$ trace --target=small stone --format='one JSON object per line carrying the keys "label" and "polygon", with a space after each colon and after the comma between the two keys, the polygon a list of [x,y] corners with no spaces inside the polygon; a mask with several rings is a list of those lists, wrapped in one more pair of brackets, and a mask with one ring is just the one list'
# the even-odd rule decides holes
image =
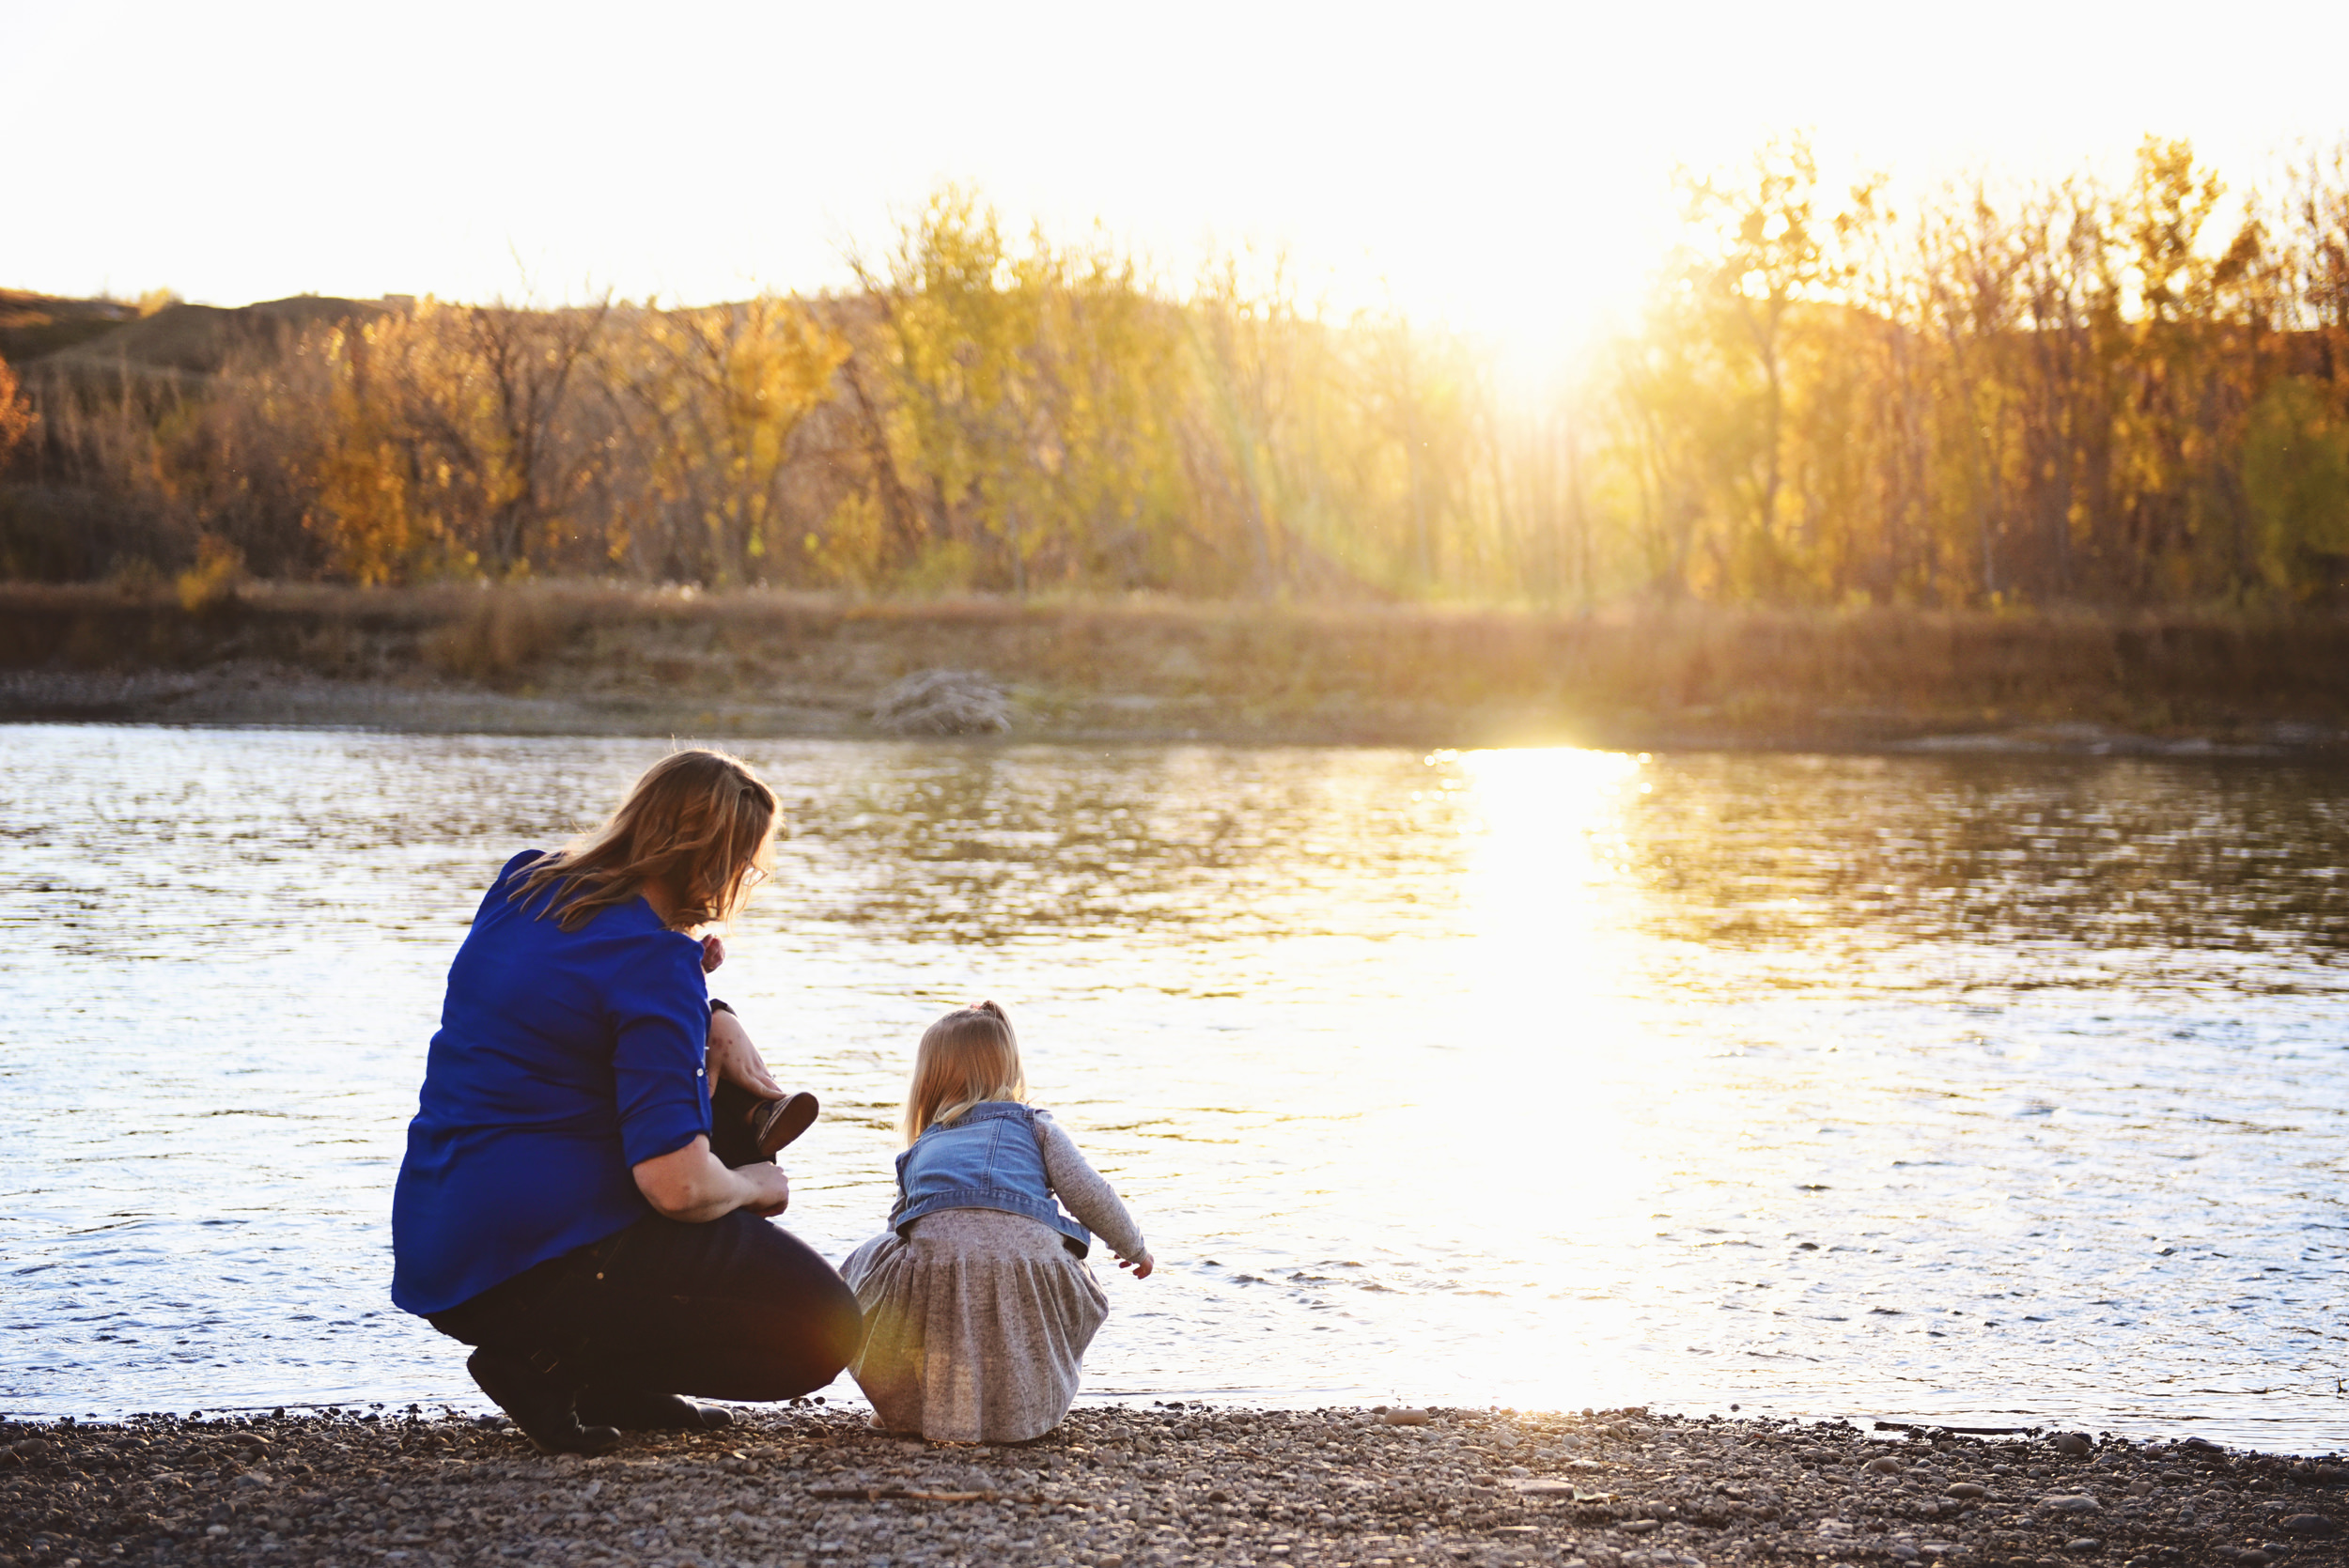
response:
{"label": "small stone", "polygon": [[2339,1529],[2337,1523],[2327,1516],[2314,1514],[2299,1514],[2283,1518],[2279,1527],[2286,1533],[2310,1536],[2332,1534]]}
{"label": "small stone", "polygon": [[2043,1499],[2043,1506],[2061,1512],[2071,1513],[2082,1513],[2098,1511],[2101,1505],[2095,1498],[2082,1494],[2048,1496]]}
{"label": "small stone", "polygon": [[1624,1522],[1617,1527],[1625,1533],[1635,1535],[1643,1535],[1654,1531],[1660,1528],[1660,1521],[1650,1519]]}
{"label": "small stone", "polygon": [[1387,1409],[1380,1417],[1382,1423],[1391,1426],[1423,1426],[1429,1424],[1431,1420],[1429,1412],[1422,1408],[1399,1408]]}
{"label": "small stone", "polygon": [[1945,1497],[1960,1499],[1980,1499],[1987,1495],[1985,1488],[1978,1483],[1961,1482],[1951,1484],[1946,1490]]}
{"label": "small stone", "polygon": [[1898,1460],[1890,1455],[1882,1455],[1867,1462],[1862,1467],[1868,1473],[1886,1475],[1896,1475],[1904,1473],[1905,1467]]}
{"label": "small stone", "polygon": [[2083,1457],[2092,1452],[2093,1442],[2086,1434],[2075,1432],[2058,1434],[2049,1440],[2056,1452],[2068,1457]]}
{"label": "small stone", "polygon": [[2081,1537],[2067,1541],[2064,1547],[2065,1551],[2077,1554],[2088,1554],[2099,1551],[2102,1544],[2100,1538]]}
{"label": "small stone", "polygon": [[205,1533],[209,1537],[226,1536],[228,1532],[228,1527],[224,1524],[211,1524],[207,1527]]}
{"label": "small stone", "polygon": [[1529,1498],[1573,1497],[1578,1495],[1579,1489],[1571,1483],[1541,1479],[1512,1480],[1510,1484],[1518,1495]]}

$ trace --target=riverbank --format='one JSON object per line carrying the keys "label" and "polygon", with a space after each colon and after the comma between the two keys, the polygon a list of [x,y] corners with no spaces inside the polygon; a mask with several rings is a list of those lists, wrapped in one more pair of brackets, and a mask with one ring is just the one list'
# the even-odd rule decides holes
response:
{"label": "riverbank", "polygon": [[928,717],[892,711],[892,690],[928,670],[968,671],[997,698],[979,732],[1013,739],[1347,743],[1449,746],[1579,744],[1636,749],[1990,750],[2162,754],[2349,754],[2349,617],[2243,620],[2170,616],[2030,616],[1882,612],[1811,615],[1676,609],[1583,615],[1418,608],[985,599],[882,601],[758,592],[725,595],[555,584],[497,589],[358,590],[312,585],[142,593],[103,586],[0,586],[0,719],[359,726],[427,732],[675,735],[711,738],[940,733]]}
{"label": "riverbank", "polygon": [[855,1414],[810,1406],[755,1411],[723,1434],[637,1436],[601,1458],[542,1457],[507,1427],[412,1414],[135,1421],[117,1425],[0,1425],[0,1563],[510,1563],[1150,1565],[1553,1563],[1604,1568],[1786,1561],[2178,1564],[2340,1563],[2349,1471],[2329,1461],[2045,1434],[1974,1436],[1666,1417],[1635,1410],[1582,1413],[1219,1410],[1199,1406],[1084,1408],[1038,1443],[1016,1447],[932,1446],[875,1434]]}

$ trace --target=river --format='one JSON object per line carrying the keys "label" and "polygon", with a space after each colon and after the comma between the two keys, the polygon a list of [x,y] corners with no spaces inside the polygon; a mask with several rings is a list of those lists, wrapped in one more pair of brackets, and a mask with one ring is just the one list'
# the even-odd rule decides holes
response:
{"label": "river", "polygon": [[[741,748],[786,799],[791,831],[712,988],[741,1010],[780,1077],[820,1094],[827,1116],[792,1153],[792,1226],[835,1261],[879,1226],[911,1046],[944,1007],[992,996],[1019,1026],[1032,1085],[1130,1201],[1161,1264],[1143,1283],[1099,1264],[1113,1312],[1087,1361],[1088,1397],[1679,1408],[2021,1426],[2048,1421],[2310,1452],[2346,1446],[2343,1138],[2349,1125],[2349,773],[2279,764],[2082,759],[758,742]],[[447,964],[488,876],[511,853],[588,827],[666,742],[27,724],[0,736],[0,1411],[18,1416],[419,1402],[484,1409],[455,1345],[389,1306],[388,1200]]]}

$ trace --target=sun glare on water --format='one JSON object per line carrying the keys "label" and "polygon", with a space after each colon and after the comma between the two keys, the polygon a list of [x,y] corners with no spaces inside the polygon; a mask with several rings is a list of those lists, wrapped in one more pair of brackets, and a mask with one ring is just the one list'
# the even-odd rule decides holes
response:
{"label": "sun glare on water", "polygon": [[1433,1287],[1449,1272],[1491,1282],[1491,1265],[1503,1259],[1510,1296],[1540,1331],[1509,1335],[1502,1354],[1484,1366],[1486,1391],[1532,1402],[1548,1393],[1581,1404],[1614,1383],[1604,1346],[1623,1343],[1625,1301],[1591,1263],[1637,1250],[1657,1161],[1672,1153],[1633,1130],[1654,1125],[1653,1107],[1675,1094],[1690,1069],[1686,1051],[1644,1028],[1637,998],[1626,994],[1643,893],[1625,861],[1626,815],[1648,788],[1641,759],[1619,753],[1561,748],[1434,753],[1425,760],[1435,786],[1456,803],[1458,831],[1469,839],[1456,932],[1432,959],[1419,1038],[1395,1041],[1393,1048],[1421,1077],[1396,1085],[1399,1106],[1375,1121],[1374,1141],[1399,1150],[1394,1177],[1369,1188],[1400,1232],[1425,1240]]}

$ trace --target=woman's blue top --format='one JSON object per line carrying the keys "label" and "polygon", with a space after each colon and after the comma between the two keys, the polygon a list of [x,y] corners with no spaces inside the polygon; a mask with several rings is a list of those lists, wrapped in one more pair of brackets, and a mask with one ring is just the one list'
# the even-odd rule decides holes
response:
{"label": "woman's blue top", "polygon": [[699,942],[666,928],[643,899],[602,909],[574,932],[545,917],[548,893],[521,905],[508,900],[509,881],[539,855],[531,850],[509,860],[484,898],[450,970],[441,1026],[434,1038],[393,1203],[394,1303],[415,1314],[443,1312],[543,1261],[604,1238],[653,1211],[631,1178],[632,1165],[681,1149],[710,1127],[704,1067],[709,1012]]}

